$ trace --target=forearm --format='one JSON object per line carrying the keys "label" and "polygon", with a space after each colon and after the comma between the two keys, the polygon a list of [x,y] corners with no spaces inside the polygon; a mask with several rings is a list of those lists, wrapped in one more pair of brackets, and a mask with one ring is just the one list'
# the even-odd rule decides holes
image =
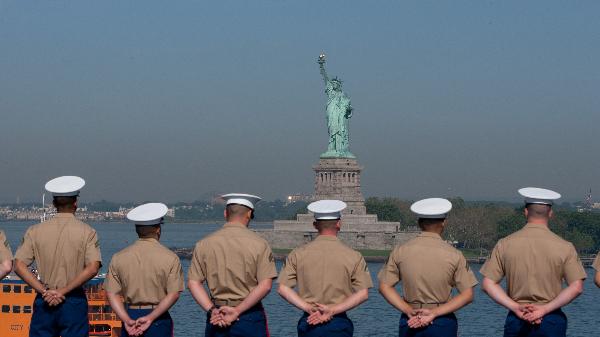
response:
{"label": "forearm", "polygon": [[302,299],[294,290],[287,286],[279,284],[278,291],[279,295],[285,299],[286,301],[295,306],[301,310],[309,313],[312,306],[307,302]]}
{"label": "forearm", "polygon": [[126,310],[120,296],[118,294],[112,293],[107,291],[106,293],[111,307],[120,320],[124,322],[130,321],[131,319]]}
{"label": "forearm", "polygon": [[460,309],[473,301],[473,289],[469,288],[462,292],[458,295],[446,303],[432,310],[436,316],[441,316],[452,313]]}
{"label": "forearm", "polygon": [[387,284],[380,282],[379,291],[386,300],[389,303],[395,308],[400,311],[408,315],[412,313],[413,309],[400,295],[395,289],[395,288]]}
{"label": "forearm", "polygon": [[165,296],[148,316],[154,321],[155,320],[170,309],[176,302],[179,298],[180,296],[180,292],[173,292],[175,293],[170,293]]}
{"label": "forearm", "polygon": [[10,260],[4,260],[0,265],[0,280],[4,278],[5,276],[11,272],[12,268],[12,261]]}
{"label": "forearm", "polygon": [[551,312],[560,308],[568,304],[580,295],[583,291],[583,280],[578,280],[573,282],[567,287],[562,290],[556,298],[544,305],[546,312]]}
{"label": "forearm", "polygon": [[487,293],[494,301],[508,309],[513,311],[518,310],[519,304],[513,300],[509,297],[501,286],[492,280],[485,277],[482,283],[482,287],[483,291]]}
{"label": "forearm", "polygon": [[36,276],[31,273],[27,265],[23,262],[15,258],[15,273],[26,283],[30,286],[38,293],[42,294],[46,291],[46,287],[38,280]]}
{"label": "forearm", "polygon": [[72,291],[77,288],[81,287],[84,283],[88,281],[97,275],[100,265],[99,261],[95,261],[86,266],[74,279],[68,282],[66,286],[60,289],[60,290],[63,295],[68,293]]}
{"label": "forearm", "polygon": [[266,279],[259,282],[256,288],[254,288],[244,300],[237,306],[235,308],[238,312],[240,314],[251,308],[264,298],[270,291],[272,286],[272,279]]}
{"label": "forearm", "polygon": [[361,289],[346,298],[343,302],[333,306],[332,305],[333,315],[348,311],[356,307],[368,299],[368,289]]}
{"label": "forearm", "polygon": [[203,310],[207,311],[211,309],[214,305],[210,297],[204,288],[201,282],[193,280],[188,280],[188,287],[195,301],[201,306]]}

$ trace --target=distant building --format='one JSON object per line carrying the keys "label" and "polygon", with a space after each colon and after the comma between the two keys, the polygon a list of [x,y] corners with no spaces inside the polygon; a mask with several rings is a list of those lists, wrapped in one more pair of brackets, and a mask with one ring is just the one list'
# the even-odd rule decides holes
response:
{"label": "distant building", "polygon": [[310,195],[300,194],[291,194],[293,195],[288,195],[286,199],[286,204],[290,204],[292,203],[304,201],[305,202],[309,202],[313,199],[312,198]]}

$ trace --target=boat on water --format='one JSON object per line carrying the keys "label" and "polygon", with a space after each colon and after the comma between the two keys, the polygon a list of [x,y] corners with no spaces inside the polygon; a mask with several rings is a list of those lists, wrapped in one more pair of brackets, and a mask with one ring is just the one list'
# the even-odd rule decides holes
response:
{"label": "boat on water", "polygon": [[[11,274],[6,278],[0,281],[0,336],[5,337],[25,337],[29,336],[29,330],[30,322],[33,310],[33,303],[36,295],[34,290],[17,276]],[[84,286],[88,302],[88,316],[90,328],[89,333],[89,337],[117,337],[121,335],[122,324],[110,306],[103,286],[104,276],[97,276],[86,283]]]}

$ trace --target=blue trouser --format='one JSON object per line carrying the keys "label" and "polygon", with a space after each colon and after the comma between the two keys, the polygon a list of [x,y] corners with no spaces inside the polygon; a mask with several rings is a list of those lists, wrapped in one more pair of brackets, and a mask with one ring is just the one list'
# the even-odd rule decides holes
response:
{"label": "blue trouser", "polygon": [[509,312],[506,319],[504,329],[504,337],[565,337],[567,328],[567,316],[559,309],[543,316],[541,324],[531,324],[517,317],[513,312]]}
{"label": "blue trouser", "polygon": [[456,337],[458,332],[458,326],[456,317],[453,313],[437,317],[436,317],[431,324],[425,327],[415,329],[408,327],[408,316],[404,314],[401,317],[399,325],[399,337]]}
{"label": "blue trouser", "polygon": [[65,296],[65,300],[60,304],[56,306],[50,306],[45,302],[40,294],[36,296],[33,306],[33,312],[30,325],[29,337],[89,337],[89,332],[88,309],[87,299],[83,289],[76,289]]}
{"label": "blue trouser", "polygon": [[330,321],[322,324],[314,325],[310,325],[307,321],[308,313],[305,313],[300,319],[297,326],[298,336],[301,337],[349,337],[353,336],[354,328],[352,321],[347,316],[345,312],[334,316]]}
{"label": "blue trouser", "polygon": [[210,321],[210,311],[207,315],[207,318],[205,332],[205,337],[269,337],[267,319],[262,304],[258,302],[258,304],[249,309],[240,315],[237,321],[233,322],[230,326],[222,328],[211,324]]}
{"label": "blue trouser", "polygon": [[[170,313],[166,312],[158,317],[142,335],[144,337],[173,337],[173,322]],[[153,309],[135,309],[127,308],[127,311],[131,319],[135,320],[139,318],[147,315],[153,311]],[[124,326],[121,333],[121,337],[129,337],[129,336]]]}

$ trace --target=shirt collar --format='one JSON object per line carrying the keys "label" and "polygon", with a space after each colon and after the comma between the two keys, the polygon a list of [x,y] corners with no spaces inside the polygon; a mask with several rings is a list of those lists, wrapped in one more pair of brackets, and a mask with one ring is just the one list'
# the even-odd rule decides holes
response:
{"label": "shirt collar", "polygon": [[540,229],[549,230],[548,226],[544,224],[527,223],[524,228],[533,229],[533,228]]}
{"label": "shirt collar", "polygon": [[315,238],[315,241],[338,241],[338,238],[336,236],[326,235],[320,235]]}
{"label": "shirt collar", "polygon": [[228,222],[223,225],[224,228],[247,228],[247,226],[243,224],[235,222]]}
{"label": "shirt collar", "polygon": [[442,240],[441,236],[439,234],[431,232],[426,232],[422,231],[418,236],[420,237],[424,237],[437,239]]}
{"label": "shirt collar", "polygon": [[155,243],[159,243],[159,241],[157,239],[153,238],[139,238],[138,241],[150,242]]}
{"label": "shirt collar", "polygon": [[73,218],[76,216],[72,213],[57,213],[53,216],[56,218]]}

